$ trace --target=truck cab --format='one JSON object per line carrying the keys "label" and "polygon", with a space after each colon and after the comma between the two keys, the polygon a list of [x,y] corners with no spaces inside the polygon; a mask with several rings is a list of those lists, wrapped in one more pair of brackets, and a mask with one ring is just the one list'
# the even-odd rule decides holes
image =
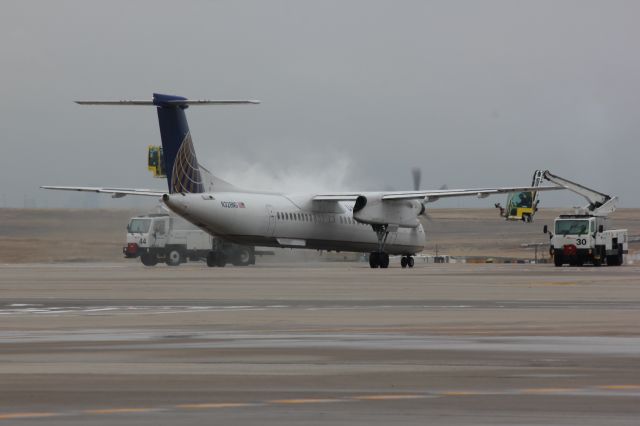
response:
{"label": "truck cab", "polygon": [[138,257],[152,252],[157,253],[166,247],[168,233],[171,228],[171,217],[164,214],[155,215],[151,214],[150,215],[140,216],[131,218],[127,227],[127,244],[123,251],[125,257],[130,258]]}
{"label": "truck cab", "polygon": [[610,266],[618,266],[623,264],[623,256],[627,251],[627,230],[608,230],[608,217],[595,216],[588,214],[576,214],[574,215],[561,215],[555,219],[553,229],[550,236],[550,252],[553,257],[556,266],[567,264],[574,266],[581,266],[586,263],[591,263],[597,267],[605,263]]}

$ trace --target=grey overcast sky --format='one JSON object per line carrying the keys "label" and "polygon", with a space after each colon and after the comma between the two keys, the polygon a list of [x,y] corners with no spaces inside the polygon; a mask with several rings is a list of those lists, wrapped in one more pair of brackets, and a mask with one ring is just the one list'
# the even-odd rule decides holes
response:
{"label": "grey overcast sky", "polygon": [[[160,141],[154,108],[134,107],[81,107],[71,101],[78,99],[148,99],[154,91],[198,98],[243,98],[263,100],[260,106],[189,108],[188,117],[199,161],[218,175],[240,185],[275,190],[409,189],[411,167],[422,167],[424,188],[528,184],[533,170],[542,167],[620,197],[622,207],[639,207],[640,108],[639,1],[450,1],[262,1],[88,1],[3,1],[0,16],[1,100],[0,206],[64,207],[84,204],[121,207],[136,201],[39,190],[40,184],[166,188],[166,181],[154,179],[146,169],[146,148]],[[542,199],[549,205],[579,205],[580,198],[555,194]],[[503,199],[491,198],[485,200],[457,201],[452,205],[490,206]]]}

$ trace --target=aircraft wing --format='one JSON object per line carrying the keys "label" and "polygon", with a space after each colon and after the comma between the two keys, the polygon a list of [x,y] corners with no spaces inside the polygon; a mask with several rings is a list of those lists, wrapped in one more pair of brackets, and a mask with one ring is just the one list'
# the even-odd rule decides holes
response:
{"label": "aircraft wing", "polygon": [[114,198],[120,198],[129,195],[147,196],[162,197],[167,191],[161,191],[148,189],[126,188],[98,187],[86,187],[64,186],[41,186],[42,189],[88,192],[112,194]]}
{"label": "aircraft wing", "polygon": [[[484,198],[490,195],[517,192],[542,191],[559,190],[566,189],[561,186],[554,186],[538,187],[524,186],[522,187],[482,188],[429,190],[419,191],[401,191],[377,192],[375,194],[382,195],[382,200],[423,200],[426,202],[433,202],[441,198],[469,196],[475,196],[479,198]],[[337,193],[319,194],[313,197],[313,201],[354,201],[358,196],[363,195],[374,194],[373,192],[353,192],[349,193]]]}

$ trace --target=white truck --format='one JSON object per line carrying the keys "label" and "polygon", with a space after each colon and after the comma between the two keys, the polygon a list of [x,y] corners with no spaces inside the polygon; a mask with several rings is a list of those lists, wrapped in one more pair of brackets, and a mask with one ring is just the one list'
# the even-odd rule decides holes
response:
{"label": "white truck", "polygon": [[548,227],[544,225],[544,233],[550,233],[550,253],[553,257],[555,266],[559,267],[565,264],[581,266],[587,262],[599,267],[604,264],[611,266],[621,266],[624,262],[624,254],[628,254],[628,234],[626,229],[610,230],[608,215],[614,211],[617,198],[599,192],[545,171],[544,178],[584,197],[589,201],[589,205],[582,208],[576,208],[574,214],[561,215],[555,219],[552,233],[548,231]]}
{"label": "white truck", "polygon": [[147,266],[154,266],[161,261],[171,266],[176,266],[189,260],[194,261],[206,260],[208,266],[224,266],[228,263],[238,266],[247,266],[255,263],[255,247],[237,245],[215,238],[181,218],[164,213],[148,214],[131,218],[127,227],[127,245],[122,249],[126,258],[140,258],[142,263]]}

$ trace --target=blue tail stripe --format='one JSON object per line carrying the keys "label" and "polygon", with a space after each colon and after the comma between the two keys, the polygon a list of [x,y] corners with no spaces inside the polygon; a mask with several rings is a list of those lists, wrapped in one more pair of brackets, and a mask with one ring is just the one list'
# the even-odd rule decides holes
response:
{"label": "blue tail stripe", "polygon": [[188,99],[174,95],[153,94],[153,103],[157,106],[157,110],[169,189],[169,193],[180,192],[192,192],[199,193],[204,192],[198,164],[192,144],[185,112],[187,105],[175,102]]}

